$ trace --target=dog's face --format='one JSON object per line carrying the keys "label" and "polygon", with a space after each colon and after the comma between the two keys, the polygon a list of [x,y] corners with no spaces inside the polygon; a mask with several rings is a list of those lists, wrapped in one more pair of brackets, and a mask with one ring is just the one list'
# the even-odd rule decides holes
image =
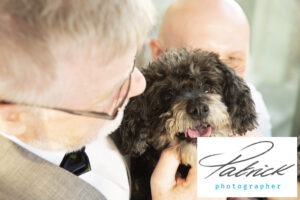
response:
{"label": "dog's face", "polygon": [[[216,54],[198,51],[188,51],[183,48],[163,53],[156,61],[151,63],[148,68],[143,71],[147,82],[147,87],[144,93],[140,96],[132,99],[125,110],[124,123],[119,129],[125,128],[128,132],[124,138],[128,140],[132,139],[133,143],[131,147],[135,153],[142,153],[149,144],[156,149],[160,149],[171,143],[178,146],[182,151],[189,151],[190,145],[185,144],[196,143],[196,137],[225,136],[232,132],[242,134],[254,128],[256,123],[256,115],[253,101],[252,101],[249,89],[246,85],[243,80],[236,76],[234,72],[221,62]],[[127,125],[131,123],[135,123],[132,128]]]}

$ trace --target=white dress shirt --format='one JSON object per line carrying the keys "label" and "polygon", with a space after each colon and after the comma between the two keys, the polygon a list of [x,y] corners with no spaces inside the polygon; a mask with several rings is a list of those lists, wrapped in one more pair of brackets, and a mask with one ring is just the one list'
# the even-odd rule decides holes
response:
{"label": "white dress shirt", "polygon": [[[88,155],[91,167],[91,171],[90,171],[79,176],[79,177],[93,186],[97,189],[109,200],[129,200],[129,185],[126,168],[124,161],[122,157],[118,151],[115,146],[107,136],[103,136],[99,135],[97,139],[91,143],[87,145],[85,151]],[[25,149],[46,160],[57,166],[59,166],[66,152],[64,151],[51,151],[41,150],[28,145],[24,143],[16,138],[12,136],[8,136],[0,132],[0,136],[1,135],[7,138]]]}
{"label": "white dress shirt", "polygon": [[257,91],[254,85],[248,82],[247,83],[247,84],[249,87],[250,88],[253,101],[254,101],[257,114],[257,119],[258,125],[256,129],[251,132],[262,134],[263,136],[270,137],[272,136],[271,129],[270,115],[269,114],[266,106],[262,97],[262,96],[259,91]]}

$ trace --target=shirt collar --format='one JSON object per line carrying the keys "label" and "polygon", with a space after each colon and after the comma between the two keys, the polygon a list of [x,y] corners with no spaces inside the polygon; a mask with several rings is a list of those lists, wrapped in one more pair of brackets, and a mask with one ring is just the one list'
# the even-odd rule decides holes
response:
{"label": "shirt collar", "polygon": [[0,135],[15,143],[25,149],[32,153],[57,166],[59,166],[59,165],[63,158],[66,152],[67,151],[56,151],[42,150],[31,146],[27,144],[26,144],[17,138],[16,137],[7,135],[2,132],[0,132]]}

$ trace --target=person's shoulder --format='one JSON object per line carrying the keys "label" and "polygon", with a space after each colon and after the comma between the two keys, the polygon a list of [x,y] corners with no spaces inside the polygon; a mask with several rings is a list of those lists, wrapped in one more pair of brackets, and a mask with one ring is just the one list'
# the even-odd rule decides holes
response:
{"label": "person's shoulder", "polygon": [[246,81],[246,83],[250,90],[252,95],[254,95],[252,94],[259,95],[262,99],[262,97],[261,93],[257,90],[254,84],[248,81]]}
{"label": "person's shoulder", "polygon": [[[266,111],[267,112],[268,112],[266,108],[265,102],[264,102],[262,94],[261,94],[251,82],[247,81],[246,82],[246,83],[248,86],[250,90],[252,97],[253,101],[255,102],[256,108],[260,110],[262,109]],[[259,107],[257,106],[261,106],[261,108]]]}
{"label": "person's shoulder", "polygon": [[262,95],[251,82],[247,81],[246,82],[250,90],[253,101],[254,101],[257,114],[258,127],[256,128],[258,129],[254,130],[260,133],[265,136],[272,136],[271,130],[272,126],[271,128],[270,116],[266,105],[263,99],[263,97]]}

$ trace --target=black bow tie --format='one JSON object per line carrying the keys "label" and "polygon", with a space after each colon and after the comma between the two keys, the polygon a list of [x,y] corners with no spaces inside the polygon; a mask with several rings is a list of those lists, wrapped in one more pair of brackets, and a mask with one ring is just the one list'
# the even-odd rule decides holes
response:
{"label": "black bow tie", "polygon": [[61,167],[78,176],[91,170],[91,168],[89,160],[87,155],[85,151],[85,147],[83,147],[83,148],[77,151],[65,154],[65,155],[60,165],[60,167]]}

